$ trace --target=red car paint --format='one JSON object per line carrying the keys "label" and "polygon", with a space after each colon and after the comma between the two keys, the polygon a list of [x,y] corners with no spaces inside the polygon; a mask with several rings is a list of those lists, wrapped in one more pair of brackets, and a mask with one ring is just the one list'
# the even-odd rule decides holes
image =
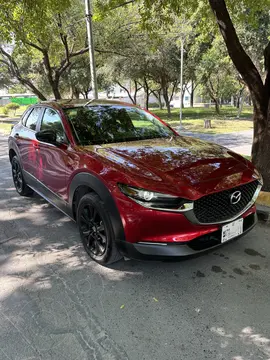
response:
{"label": "red car paint", "polygon": [[[135,202],[120,191],[117,184],[121,183],[153,191],[177,196],[190,200],[196,200],[206,195],[232,188],[254,181],[254,166],[242,157],[225,148],[215,144],[198,140],[190,137],[179,136],[173,129],[176,137],[171,139],[160,139],[136,141],[114,144],[83,146],[77,145],[72,133],[69,123],[62,108],[74,107],[74,104],[58,104],[53,102],[41,104],[37,106],[54,108],[60,115],[69,144],[63,144],[57,147],[37,141],[34,132],[28,129],[20,123],[13,128],[9,140],[9,148],[19,154],[23,167],[57,196],[67,203],[73,203],[70,197],[70,185],[75,175],[82,172],[86,172],[92,174],[106,186],[114,200],[120,215],[125,236],[125,241],[131,243],[142,242],[167,243],[178,243],[187,242],[206,234],[213,233],[221,228],[221,224],[202,225],[191,223],[184,213],[170,212],[148,209]],[[251,206],[241,217],[245,217],[256,212],[255,206]],[[15,138],[15,133],[20,136]]]}

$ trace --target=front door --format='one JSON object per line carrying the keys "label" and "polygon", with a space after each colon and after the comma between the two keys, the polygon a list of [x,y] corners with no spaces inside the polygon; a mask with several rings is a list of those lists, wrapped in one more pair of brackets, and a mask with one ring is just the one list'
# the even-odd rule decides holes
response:
{"label": "front door", "polygon": [[16,141],[20,152],[20,157],[22,164],[23,170],[35,177],[37,173],[38,145],[37,147],[38,142],[35,135],[36,133],[36,129],[38,122],[43,110],[41,107],[34,107],[30,112],[26,114],[25,118],[23,120],[22,126],[19,133]]}
{"label": "front door", "polygon": [[57,134],[57,145],[39,142],[38,159],[37,179],[58,197],[62,198],[63,200],[67,200],[66,181],[66,165],[68,160],[67,150],[68,146],[67,140],[61,119],[57,111],[51,108],[46,108],[43,114],[40,127],[40,131],[49,129],[54,130]]}

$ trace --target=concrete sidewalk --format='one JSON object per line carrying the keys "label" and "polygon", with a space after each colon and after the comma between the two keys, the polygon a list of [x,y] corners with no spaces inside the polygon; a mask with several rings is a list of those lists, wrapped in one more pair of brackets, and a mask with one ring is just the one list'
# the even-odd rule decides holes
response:
{"label": "concrete sidewalk", "polygon": [[0,117],[0,123],[10,124],[14,125],[14,124],[18,123],[18,122],[20,119],[20,117],[13,117],[9,118],[3,117],[4,118]]}

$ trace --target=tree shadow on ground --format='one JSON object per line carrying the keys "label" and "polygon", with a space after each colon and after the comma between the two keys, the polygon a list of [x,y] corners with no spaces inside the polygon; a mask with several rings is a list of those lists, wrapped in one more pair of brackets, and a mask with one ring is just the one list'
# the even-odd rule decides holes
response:
{"label": "tree shadow on ground", "polygon": [[[258,236],[262,236],[260,245],[254,243],[252,236],[190,261],[167,263],[155,262],[121,261],[110,267],[103,267],[91,261],[83,250],[75,223],[37,196],[30,198],[22,198],[17,195],[13,186],[7,157],[0,157],[0,180],[2,184],[0,190],[0,275],[1,279],[0,296],[0,359],[57,359],[61,360],[94,359],[193,359],[248,359],[254,356],[257,360],[260,355],[269,356],[268,320],[265,315],[269,309],[269,247],[263,236],[267,234],[267,228],[259,228]],[[265,248],[263,257],[243,256],[245,249],[252,246],[260,253],[260,246]],[[262,269],[258,271],[248,266],[253,262]]]}

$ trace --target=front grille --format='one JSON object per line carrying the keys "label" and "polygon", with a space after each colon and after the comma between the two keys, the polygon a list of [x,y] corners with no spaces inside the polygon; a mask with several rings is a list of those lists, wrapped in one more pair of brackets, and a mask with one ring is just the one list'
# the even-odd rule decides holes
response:
{"label": "front grille", "polygon": [[[194,202],[194,213],[198,221],[205,224],[210,223],[214,223],[223,222],[229,220],[233,218],[239,214],[245,209],[252,199],[257,188],[259,184],[257,180],[256,181],[227,190],[205,196],[199,199]],[[237,191],[241,191],[241,198],[239,202],[235,204],[231,204],[231,195]]]}

